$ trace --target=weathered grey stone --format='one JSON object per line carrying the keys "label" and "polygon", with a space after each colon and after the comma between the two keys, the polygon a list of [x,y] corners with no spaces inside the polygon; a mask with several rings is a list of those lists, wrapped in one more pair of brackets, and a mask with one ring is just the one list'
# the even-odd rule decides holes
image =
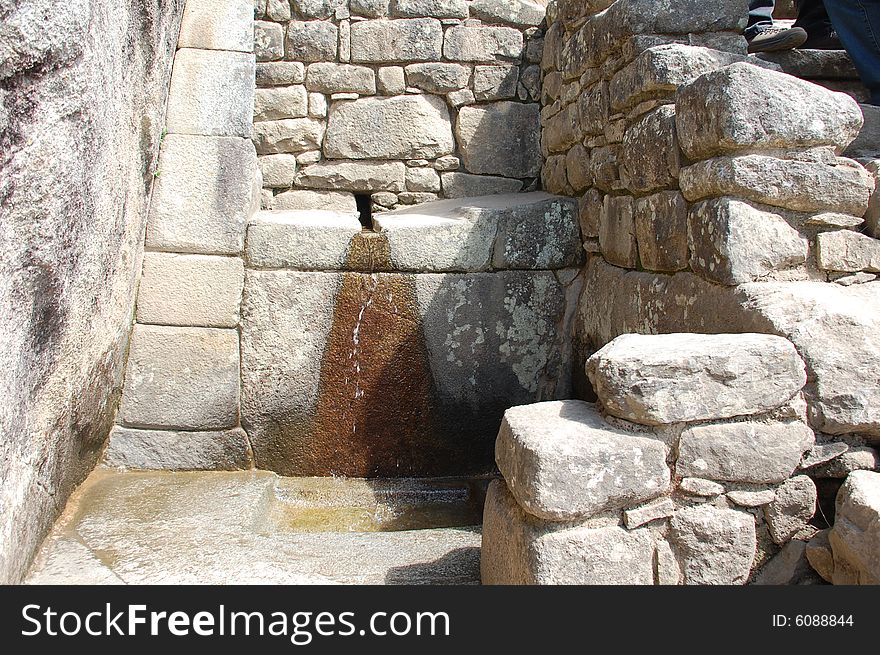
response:
{"label": "weathered grey stone", "polygon": [[380,18],[388,15],[390,0],[350,0],[350,9],[353,14],[373,18]]}
{"label": "weathered grey stone", "polygon": [[531,26],[538,26],[543,22],[547,9],[540,3],[527,0],[476,0],[470,4],[470,11],[472,16],[493,23],[501,22],[520,27]]}
{"label": "weathered grey stone", "polygon": [[567,182],[566,159],[566,155],[556,155],[546,159],[542,168],[541,175],[541,183],[544,189],[552,194],[574,196],[574,191]]}
{"label": "weathered grey stone", "polygon": [[258,201],[255,184],[257,160],[252,144],[242,139],[168,135],[163,141],[159,161],[159,175],[155,183],[146,234],[146,247],[158,250],[212,254],[238,254],[242,248],[245,222]]}
{"label": "weathered grey stone", "polygon": [[407,168],[406,175],[406,186],[408,191],[413,192],[421,192],[438,193],[441,189],[441,182],[439,174],[432,168],[419,168]]}
{"label": "weathered grey stone", "polygon": [[804,453],[814,445],[814,434],[808,426],[799,422],[775,423],[744,422],[740,423],[712,424],[689,427],[682,433],[676,470],[681,475],[733,482],[768,483],[778,483],[788,479],[797,468]]}
{"label": "weathered grey stone", "polygon": [[744,584],[748,578],[755,553],[756,543],[755,523],[753,517],[747,513],[704,505],[680,509],[671,520],[669,539],[683,572],[685,585],[725,585]]}
{"label": "weathered grey stone", "polygon": [[639,195],[674,186],[680,168],[679,151],[676,133],[675,108],[669,105],[663,105],[639,119],[626,130],[620,152],[620,175],[622,183],[631,191]]}
{"label": "weathered grey stone", "polygon": [[862,125],[862,114],[854,100],[847,95],[829,91],[819,86],[783,73],[768,70],[745,63],[735,63],[720,70],[708,73],[680,88],[676,96],[677,120],[682,149],[687,156],[693,160],[755,148],[800,148],[828,145],[838,147],[840,152],[857,136]]}
{"label": "weathered grey stone", "polygon": [[252,465],[246,433],[239,428],[217,432],[181,432],[133,429],[115,426],[110,435],[108,446],[104,453],[103,462],[106,466],[139,470],[226,470],[249,469]]}
{"label": "weathered grey stone", "polygon": [[537,105],[503,101],[480,107],[464,107],[459,113],[456,128],[456,133],[464,166],[471,173],[500,175],[512,177],[530,177],[538,175],[541,166],[539,112]]}
{"label": "weathered grey stone", "polygon": [[353,193],[333,191],[322,191],[302,189],[296,189],[275,195],[272,209],[285,211],[312,210],[332,211],[343,213],[357,214],[357,207]]}
{"label": "weathered grey stone", "polygon": [[289,59],[302,62],[311,62],[332,61],[336,59],[338,48],[338,28],[333,23],[324,21],[293,21],[288,24],[285,42],[286,56]]}
{"label": "weathered grey stone", "polygon": [[[510,272],[457,274],[311,273],[248,270],[242,311],[243,425],[251,438],[257,466],[289,475],[329,474],[330,470],[351,475],[388,475],[393,472],[418,477],[485,472],[492,469],[491,444],[503,410],[509,403],[534,403],[539,393],[553,397],[570,393],[566,336],[570,328],[566,291],[551,272]],[[383,431],[382,453],[395,452],[381,461],[372,450],[377,431]],[[370,252],[382,258],[381,237],[363,237],[376,245]],[[352,334],[359,324],[357,351],[352,357]],[[419,385],[415,394],[406,385]]]}
{"label": "weathered grey stone", "polygon": [[519,68],[515,66],[476,66],[474,70],[473,88],[475,99],[481,101],[511,98],[516,95],[519,78]]}
{"label": "weathered grey stone", "polygon": [[252,129],[255,64],[253,56],[236,52],[199,50],[184,48],[177,51],[170,87],[166,123],[167,133],[215,136],[232,136],[249,137]]}
{"label": "weathered grey stone", "polygon": [[362,228],[355,214],[316,209],[296,211],[274,211],[257,213],[248,225],[248,236],[245,253],[249,268],[288,268],[298,270],[331,270],[343,268],[347,261],[348,250],[355,235],[359,234]]}
{"label": "weathered grey stone", "polygon": [[799,540],[793,540],[784,545],[780,552],[761,568],[751,584],[758,585],[785,585],[802,584],[812,579],[817,579],[806,557],[806,542]]}
{"label": "weathered grey stone", "polygon": [[323,161],[303,168],[297,175],[296,184],[300,186],[317,189],[356,191],[388,191],[397,193],[405,190],[405,174],[406,168],[403,162],[354,161],[344,162]]}
{"label": "weathered grey stone", "polygon": [[400,66],[387,66],[378,69],[378,89],[381,94],[388,96],[399,95],[405,93],[406,85],[404,68]]}
{"label": "weathered grey stone", "polygon": [[[479,580],[479,530],[464,527],[376,532],[388,526],[387,514],[421,528],[431,525],[417,515],[436,515],[438,510],[468,517],[467,504],[475,502],[453,486],[450,501],[436,503],[436,490],[426,486],[380,484],[375,494],[362,480],[281,480],[269,471],[120,473],[103,469],[87,481],[83,489],[83,512],[64,515],[69,529],[59,528],[53,533],[47,556],[27,582],[97,583],[114,574],[129,584],[230,584],[476,584]],[[111,551],[115,557],[104,559],[112,569],[90,562],[86,572],[71,569],[88,557]],[[56,544],[79,543],[87,553],[71,561],[56,549]],[[373,532],[348,532],[361,526]]]}
{"label": "weathered grey stone", "polygon": [[686,493],[690,495],[702,497],[712,497],[720,495],[725,492],[724,486],[713,481],[700,478],[686,478],[682,479],[679,488]]}
{"label": "weathered grey stone", "polygon": [[311,118],[325,118],[329,111],[327,98],[324,94],[313,92],[308,94],[308,113]]}
{"label": "weathered grey stone", "polygon": [[459,158],[453,155],[446,155],[435,160],[433,164],[434,169],[438,171],[457,171],[460,167],[460,162]]}
{"label": "weathered grey stone", "polygon": [[804,364],[791,342],[776,336],[757,334],[716,335],[686,334],[644,335],[629,334],[618,337],[591,357],[587,363],[587,373],[605,409],[615,416],[641,424],[654,425],[723,418],[760,413],[779,407],[795,395],[806,383]]}
{"label": "weathered grey stone", "polygon": [[590,158],[589,151],[582,144],[577,144],[566,153],[565,162],[566,176],[569,184],[575,192],[583,192],[592,186],[592,179],[590,165]]}
{"label": "weathered grey stone", "polygon": [[120,406],[120,419],[126,426],[149,428],[173,428],[193,430],[213,430],[234,427],[238,420],[239,398],[239,351],[238,334],[235,330],[135,325],[132,335],[124,389]]}
{"label": "weathered grey stone", "polygon": [[310,91],[314,91],[328,94],[342,92],[350,92],[365,95],[371,95],[376,93],[375,73],[369,68],[360,66],[322,62],[309,65],[306,76],[306,88]]}
{"label": "weathered grey stone", "polygon": [[858,136],[849,145],[844,152],[847,157],[861,160],[865,159],[874,160],[880,153],[880,107],[868,104],[859,104],[864,121]]}
{"label": "weathered grey stone", "polygon": [[244,278],[243,262],[238,257],[225,257],[149,252],[145,256],[138,296],[136,317],[138,322],[166,325],[208,327],[237,327],[240,301]]}
{"label": "weathered grey stone", "polygon": [[592,136],[602,134],[609,121],[610,112],[608,86],[605,81],[598,81],[589,88],[584,90],[578,99],[576,104],[581,127],[585,135]]}
{"label": "weathered grey stone", "polygon": [[395,0],[392,9],[393,15],[398,16],[417,18],[425,17],[444,18],[468,18],[468,6],[464,0]]}
{"label": "weathered grey stone", "polygon": [[816,254],[818,266],[823,270],[849,272],[867,271],[872,272],[880,272],[880,241],[869,236],[848,230],[819,233],[817,237],[817,249]]}
{"label": "weathered grey stone", "polygon": [[529,516],[521,510],[503,482],[496,480],[489,487],[484,514],[483,541],[481,552],[481,576],[483,584],[547,585],[552,584],[653,584],[653,540],[646,530],[628,531],[619,527],[591,528],[544,522]]}
{"label": "weathered grey stone", "polygon": [[829,539],[834,555],[833,583],[838,584],[876,584],[880,583],[880,515],[880,473],[865,471],[856,471],[849,476],[837,494],[835,523],[829,535]]}
{"label": "weathered grey stone", "polygon": [[774,501],[764,507],[764,514],[772,539],[778,544],[782,544],[790,540],[806,527],[808,522],[812,519],[816,509],[817,490],[814,482],[808,476],[800,475],[785,481],[777,490]]}
{"label": "weathered grey stone", "polygon": [[313,149],[320,148],[324,135],[325,129],[323,121],[308,118],[301,118],[259,122],[253,125],[254,141],[258,154],[297,153]]}
{"label": "weathered grey stone", "polygon": [[848,451],[850,447],[847,443],[832,441],[818,441],[804,456],[800,465],[800,469],[807,469],[827,462]]}
{"label": "weathered grey stone", "polygon": [[499,433],[495,451],[497,464],[518,504],[530,514],[550,521],[568,521],[630,506],[660,495],[669,488],[670,474],[666,462],[666,448],[661,442],[622,432],[607,425],[592,404],[576,401],[559,401],[512,408],[506,412]]}
{"label": "weathered grey stone", "polygon": [[300,118],[306,116],[308,112],[308,99],[305,87],[298,85],[294,86],[266,89],[256,89],[254,103],[254,120],[258,122],[282,119]]}
{"label": "weathered grey stone", "polygon": [[633,205],[635,229],[639,258],[643,268],[656,271],[673,272],[687,268],[689,255],[688,244],[688,216],[687,203],[679,192],[667,191],[636,199]]}
{"label": "weathered grey stone", "polygon": [[334,104],[331,109],[324,149],[325,155],[330,158],[349,159],[409,159],[424,158],[429,159],[453,153],[454,144],[448,107],[442,98],[429,95],[408,95],[386,98],[381,97],[360,99],[356,102]]}
{"label": "weathered grey stone", "polygon": [[268,62],[256,64],[256,82],[258,87],[285,86],[297,84],[302,84],[305,80],[305,67],[303,63],[299,62]]}
{"label": "weathered grey stone", "polygon": [[443,41],[443,30],[440,21],[432,18],[417,18],[386,21],[365,21],[354,23],[351,28],[351,57],[353,62],[407,62],[440,60]]}
{"label": "weathered grey stone", "polygon": [[579,266],[582,262],[582,255],[576,203],[566,198],[555,197],[539,193],[509,197],[511,213],[498,219],[498,235],[492,260],[493,268],[530,269],[556,269]]}
{"label": "weathered grey stone", "polygon": [[516,192],[522,190],[522,184],[521,180],[500,177],[476,175],[460,172],[443,172],[440,177],[444,196],[448,198],[460,198],[499,194],[504,194]]}
{"label": "weathered grey stone", "polygon": [[299,16],[312,19],[324,19],[329,18],[335,14],[336,9],[346,4],[346,0],[292,0],[291,4]]}
{"label": "weathered grey stone", "polygon": [[284,58],[284,31],[281,25],[277,23],[265,21],[255,21],[253,25],[254,36],[253,39],[254,43],[253,48],[257,62],[271,62]]}
{"label": "weathered grey stone", "polygon": [[196,48],[210,50],[225,50],[252,53],[254,48],[254,37],[253,8],[248,0],[187,0],[181,24],[178,47],[183,48]]}
{"label": "weathered grey stone", "polygon": [[851,59],[844,50],[796,49],[773,52],[758,53],[757,58],[780,66],[783,72],[798,78],[812,80],[853,80],[858,79],[858,74]]}
{"label": "weathered grey stone", "polygon": [[418,88],[430,93],[441,94],[467,87],[470,77],[470,68],[458,64],[433,62],[411,64],[405,67],[406,82],[408,86]]}
{"label": "weathered grey stone", "polygon": [[843,479],[856,470],[880,471],[880,454],[876,449],[866,446],[852,446],[844,453],[826,463],[815,466],[808,471],[813,478],[832,478]]}
{"label": "weathered grey stone", "polygon": [[737,54],[699,46],[674,43],[651,47],[643,51],[636,59],[621,70],[611,79],[609,86],[611,105],[615,111],[626,111],[642,102],[658,98],[667,98],[672,99],[677,88],[690,82],[704,74],[735,62],[749,60],[745,55]]}
{"label": "weathered grey stone", "polygon": [[[265,16],[271,20],[275,21],[284,22],[290,20],[291,16],[291,6],[289,0],[265,0],[266,9]],[[258,3],[262,3],[264,0],[257,0]]]}
{"label": "weathered grey stone", "polygon": [[600,227],[601,214],[603,209],[604,200],[601,193],[595,189],[591,189],[579,199],[579,220],[582,236],[585,238],[598,238]]}
{"label": "weathered grey stone", "polygon": [[611,264],[628,268],[635,268],[638,263],[637,238],[633,206],[633,198],[629,196],[616,196],[606,195],[604,201],[600,220],[599,241],[603,257]]}
{"label": "weathered grey stone", "polygon": [[[51,0],[3,2],[0,23],[0,137],[3,163],[0,167],[0,311],[2,360],[8,363],[0,373],[0,431],[3,435],[0,460],[0,584],[19,584],[26,573],[36,550],[71,493],[94,466],[113,420],[130,326],[144,228],[164,117],[168,86],[183,7],[182,0],[154,3],[96,1],[59,3]],[[91,557],[92,568],[107,570]],[[86,566],[78,557],[74,566]]]}
{"label": "weathered grey stone", "polygon": [[710,280],[723,284],[736,285],[761,279],[774,271],[787,269],[804,263],[807,259],[809,242],[783,218],[777,214],[760,210],[744,202],[731,198],[722,198],[701,202],[692,206],[688,220],[688,239],[690,246],[690,265],[695,272]]}
{"label": "weathered grey stone", "polygon": [[758,507],[766,505],[774,500],[776,493],[774,489],[767,489],[758,491],[736,490],[727,492],[727,498],[735,504],[744,507]]}
{"label": "weathered grey stone", "polygon": [[521,56],[523,49],[523,34],[517,30],[506,27],[489,27],[453,26],[446,31],[443,46],[443,54],[445,58],[454,61],[483,62],[493,62],[499,59],[517,59]]}
{"label": "weathered grey stone", "polygon": [[547,121],[542,132],[542,144],[546,151],[552,153],[562,153],[581,141],[583,134],[583,125],[577,104],[570,104]]}
{"label": "weathered grey stone", "polygon": [[289,154],[262,155],[258,160],[264,187],[273,188],[291,188],[297,169],[297,159],[295,155]]}
{"label": "weathered grey stone", "polygon": [[817,573],[827,582],[832,582],[834,565],[833,554],[829,539],[830,528],[819,532],[806,544],[805,551],[805,556],[813,569]]}
{"label": "weathered grey stone", "polygon": [[447,101],[453,108],[459,108],[465,105],[473,104],[476,100],[473,91],[470,89],[463,89],[461,90],[451,92],[446,95]]}
{"label": "weathered grey stone", "polygon": [[651,502],[636,508],[625,510],[623,513],[623,519],[626,527],[631,530],[653,521],[670,517],[674,514],[675,508],[673,501],[669,498],[663,498]]}
{"label": "weathered grey stone", "polygon": [[836,165],[793,160],[783,160],[762,155],[744,155],[733,157],[722,157],[701,162],[682,169],[679,175],[679,181],[683,195],[692,202],[711,196],[736,196],[757,202],[803,212],[831,211],[859,216],[865,213],[873,186],[873,180],[864,168],[850,160],[839,158]]}
{"label": "weathered grey stone", "polygon": [[438,194],[430,192],[419,192],[405,191],[398,194],[399,203],[403,205],[414,205],[434,201],[438,199]]}

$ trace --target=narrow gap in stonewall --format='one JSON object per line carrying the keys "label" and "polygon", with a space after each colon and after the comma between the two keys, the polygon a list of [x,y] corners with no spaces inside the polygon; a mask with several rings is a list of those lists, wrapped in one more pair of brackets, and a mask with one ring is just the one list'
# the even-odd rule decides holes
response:
{"label": "narrow gap in stonewall", "polygon": [[372,214],[372,203],[371,194],[367,193],[360,194],[355,194],[355,198],[360,222],[364,230],[370,231],[374,231],[374,228]]}

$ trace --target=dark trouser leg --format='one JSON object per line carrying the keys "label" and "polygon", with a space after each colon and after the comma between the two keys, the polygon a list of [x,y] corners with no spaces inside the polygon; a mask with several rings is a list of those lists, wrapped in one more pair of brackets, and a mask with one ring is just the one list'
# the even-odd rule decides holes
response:
{"label": "dark trouser leg", "polygon": [[800,0],[797,2],[798,8],[798,17],[794,25],[800,27],[806,30],[810,36],[826,33],[831,30],[831,22],[825,7],[823,0]]}
{"label": "dark trouser leg", "polygon": [[775,5],[775,0],[751,0],[749,6],[748,25],[745,32],[747,38],[751,38],[758,31],[763,28],[772,26],[773,22],[772,16]]}
{"label": "dark trouser leg", "polygon": [[841,41],[855,64],[863,83],[871,93],[871,104],[880,105],[880,0],[826,0],[826,6],[833,25],[839,36]]}

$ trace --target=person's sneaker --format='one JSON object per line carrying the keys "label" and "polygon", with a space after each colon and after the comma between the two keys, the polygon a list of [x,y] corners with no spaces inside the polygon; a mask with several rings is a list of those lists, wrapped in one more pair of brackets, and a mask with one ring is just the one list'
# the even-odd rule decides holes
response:
{"label": "person's sneaker", "polygon": [[824,30],[820,32],[808,33],[808,38],[804,43],[797,47],[801,49],[834,50],[844,50],[843,46],[836,32],[833,30]]}
{"label": "person's sneaker", "polygon": [[780,51],[785,50],[789,50],[800,46],[807,41],[808,35],[804,29],[797,27],[786,28],[784,27],[767,27],[757,32],[755,35],[748,39],[748,52],[751,53]]}

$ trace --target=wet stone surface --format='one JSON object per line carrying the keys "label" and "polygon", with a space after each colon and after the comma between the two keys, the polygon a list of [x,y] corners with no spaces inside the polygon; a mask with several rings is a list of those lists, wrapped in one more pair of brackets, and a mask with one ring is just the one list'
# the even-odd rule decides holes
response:
{"label": "wet stone surface", "polygon": [[33,584],[478,584],[480,529],[481,513],[485,482],[463,480],[417,481],[379,481],[328,479],[285,479],[268,472],[253,471],[229,473],[132,473],[98,468],[76,493],[40,552],[26,582]]}

